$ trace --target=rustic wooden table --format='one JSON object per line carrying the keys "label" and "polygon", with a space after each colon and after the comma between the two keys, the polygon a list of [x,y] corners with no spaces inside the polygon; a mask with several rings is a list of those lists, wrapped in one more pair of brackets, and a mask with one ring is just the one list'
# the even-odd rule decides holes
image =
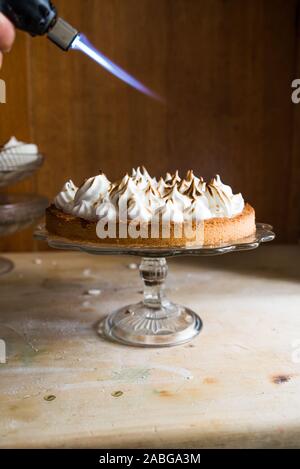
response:
{"label": "rustic wooden table", "polygon": [[[97,336],[94,326],[100,318],[122,305],[138,300],[142,286],[136,270],[128,268],[133,258],[94,257],[78,253],[53,252],[42,254],[10,255],[17,266],[12,273],[0,279],[0,336],[7,344],[7,363],[0,365],[0,447],[7,447],[197,447],[300,447],[300,247],[286,247],[273,245],[263,247],[254,252],[232,254],[217,258],[178,259],[170,261],[169,294],[175,301],[185,304],[200,314],[204,322],[204,329],[200,336],[190,344],[170,349],[134,349],[106,342]],[[86,294],[90,289],[101,289],[99,296]]]}

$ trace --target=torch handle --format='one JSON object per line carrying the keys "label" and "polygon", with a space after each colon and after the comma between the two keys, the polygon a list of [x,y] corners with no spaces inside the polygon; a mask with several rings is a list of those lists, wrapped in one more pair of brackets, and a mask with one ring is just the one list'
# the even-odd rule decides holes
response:
{"label": "torch handle", "polygon": [[46,34],[55,22],[57,17],[57,12],[50,0],[0,0],[0,10],[15,26],[17,28],[30,33],[33,36]]}

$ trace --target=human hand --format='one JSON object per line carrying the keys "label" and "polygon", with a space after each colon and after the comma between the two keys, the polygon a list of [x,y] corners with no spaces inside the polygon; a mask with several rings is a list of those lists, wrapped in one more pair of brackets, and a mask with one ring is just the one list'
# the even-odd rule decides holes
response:
{"label": "human hand", "polygon": [[1,13],[0,14],[0,68],[1,68],[3,60],[3,53],[8,52],[9,52],[13,44],[15,37],[15,31],[14,27],[10,21]]}

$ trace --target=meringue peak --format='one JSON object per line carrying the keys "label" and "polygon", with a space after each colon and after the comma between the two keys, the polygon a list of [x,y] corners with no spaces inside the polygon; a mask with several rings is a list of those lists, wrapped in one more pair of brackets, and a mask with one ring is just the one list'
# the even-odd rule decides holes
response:
{"label": "meringue peak", "polygon": [[195,179],[192,179],[191,183],[189,187],[183,194],[193,200],[197,199],[199,197],[203,196],[203,194],[201,190],[199,189],[199,185],[197,185]]}

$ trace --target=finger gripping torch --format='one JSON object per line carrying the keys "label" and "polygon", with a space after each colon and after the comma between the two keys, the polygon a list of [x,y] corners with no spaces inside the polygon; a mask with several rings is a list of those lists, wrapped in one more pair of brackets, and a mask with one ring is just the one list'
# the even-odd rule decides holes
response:
{"label": "finger gripping torch", "polygon": [[32,36],[45,35],[58,46],[65,51],[69,49],[77,36],[80,33],[65,21],[59,17],[56,9],[50,0],[0,0],[0,11],[19,29],[30,33]]}

